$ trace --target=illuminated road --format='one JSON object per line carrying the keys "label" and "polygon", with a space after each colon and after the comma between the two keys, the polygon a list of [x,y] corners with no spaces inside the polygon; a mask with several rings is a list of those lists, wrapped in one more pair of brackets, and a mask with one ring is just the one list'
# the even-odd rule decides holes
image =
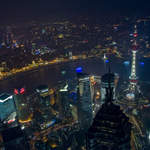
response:
{"label": "illuminated road", "polygon": [[30,146],[31,150],[36,150],[34,146],[36,141],[39,140],[43,139],[41,138],[47,136],[48,135],[52,132],[56,131],[63,128],[72,126],[76,123],[75,122],[71,122],[73,123],[59,125],[59,124],[56,125],[52,127],[47,128],[47,129],[42,131],[38,133],[35,133],[35,135],[30,142]]}
{"label": "illuminated road", "polygon": [[[15,69],[13,69],[8,72],[0,72],[0,80],[4,80],[3,79],[13,75],[17,75],[15,74],[19,73],[35,69],[41,66],[46,66],[52,64],[56,64],[66,62],[72,61],[80,59],[85,59],[98,57],[99,59],[99,57],[103,58],[103,53],[105,53],[103,52],[108,53],[104,51],[106,50],[102,50],[99,54],[95,55],[91,55],[87,57],[86,55],[82,55],[72,56],[72,59],[61,58],[57,58],[50,61],[45,61],[41,60],[37,63],[28,64],[28,66],[23,67],[19,69],[13,68]],[[113,52],[108,54],[112,54],[119,58],[122,58],[119,52]]]}
{"label": "illuminated road", "polygon": [[[141,105],[143,109],[144,104],[147,104],[147,101],[145,100],[141,101],[141,99],[139,103],[137,103],[134,101],[120,100],[122,101],[117,101],[117,102],[121,107],[124,111],[125,109],[125,113],[129,118],[129,120],[132,125],[131,138],[131,142],[132,150],[142,150],[143,147],[147,145],[145,138],[146,138],[146,130],[145,130],[141,116],[140,117],[139,112],[141,112]],[[136,115],[132,112],[135,110],[137,111],[137,115]]]}

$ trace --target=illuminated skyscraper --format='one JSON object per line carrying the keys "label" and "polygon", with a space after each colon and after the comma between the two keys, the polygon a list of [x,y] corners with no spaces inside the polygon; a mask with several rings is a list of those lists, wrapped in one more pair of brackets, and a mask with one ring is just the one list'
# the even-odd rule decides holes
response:
{"label": "illuminated skyscraper", "polygon": [[17,117],[19,122],[21,123],[25,123],[31,121],[31,118],[32,114],[31,116],[27,100],[26,92],[24,88],[20,88],[22,89],[14,89],[14,98],[17,111]]}
{"label": "illuminated skyscraper", "polygon": [[93,119],[93,110],[92,106],[91,91],[91,87],[90,76],[87,75],[82,73],[78,73],[78,115],[79,123],[80,123],[82,127],[88,128],[91,124]]}
{"label": "illuminated skyscraper", "polygon": [[102,106],[101,108],[96,115],[96,117],[95,117],[92,125],[89,129],[87,134],[86,145],[86,149],[89,150],[131,150],[130,141],[131,129],[131,125],[128,120],[130,120],[125,115],[120,109],[120,107],[114,104],[113,105],[112,99],[113,101],[113,90],[110,84],[109,88],[106,88],[106,97],[105,102]]}
{"label": "illuminated skyscraper", "polygon": [[41,118],[44,118],[40,120],[42,121],[40,122],[46,122],[50,120],[51,120],[51,114],[50,99],[51,101],[49,87],[46,85],[41,85],[37,87],[36,90],[39,103],[39,107],[38,109],[40,110],[41,114]]}
{"label": "illuminated skyscraper", "polygon": [[61,88],[60,88],[59,92],[58,96],[59,94],[59,108],[60,110],[59,109],[60,113],[60,117],[61,119],[65,119],[71,117],[71,112],[69,99],[68,84],[63,85],[65,84],[61,85],[63,87]]}
{"label": "illuminated skyscraper", "polygon": [[136,39],[138,36],[137,30],[137,26],[135,24],[134,28],[135,30],[133,36],[134,37],[133,41],[134,41],[132,45],[132,60],[131,69],[131,73],[129,77],[129,81],[130,81],[129,85],[129,89],[133,94],[135,92],[137,84],[138,78],[136,74],[136,54],[138,50],[137,39]]}
{"label": "illuminated skyscraper", "polygon": [[101,81],[101,77],[99,76],[93,75],[91,76],[90,77],[90,83],[91,89],[90,87],[91,91],[91,98],[92,102],[93,116],[95,116],[95,115],[99,109],[100,107],[100,101],[101,103],[100,94]]}
{"label": "illuminated skyscraper", "polygon": [[43,108],[46,108],[50,106],[50,93],[49,89],[47,85],[41,85],[37,87],[36,90],[38,96],[40,101],[41,107],[43,106]]}
{"label": "illuminated skyscraper", "polygon": [[113,89],[113,99],[115,99],[115,75],[112,73],[108,73],[104,75],[103,75],[101,79],[101,104],[105,103],[106,95],[106,88],[108,88],[110,82],[111,89],[112,87]]}
{"label": "illuminated skyscraper", "polygon": [[[8,122],[11,120],[7,119],[10,117],[12,113],[16,112],[15,106],[13,98],[13,95],[7,94],[8,93],[3,93],[1,94],[0,95],[0,120],[5,122],[5,120],[8,120]],[[14,121],[13,119],[12,121]]]}
{"label": "illuminated skyscraper", "polygon": [[69,59],[72,60],[72,53],[73,52],[69,51]]}

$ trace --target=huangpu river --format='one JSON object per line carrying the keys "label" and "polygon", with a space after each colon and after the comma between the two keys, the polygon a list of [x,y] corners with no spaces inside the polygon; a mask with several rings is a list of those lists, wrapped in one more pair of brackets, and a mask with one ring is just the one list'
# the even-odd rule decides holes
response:
{"label": "huangpu river", "polygon": [[[79,60],[68,62],[44,66],[28,71],[16,74],[16,75],[7,78],[1,81],[0,82],[0,92],[11,92],[15,88],[21,87],[25,87],[28,91],[32,90],[37,87],[37,86],[42,84],[46,84],[50,87],[57,86],[58,82],[63,80],[64,81],[68,79],[72,79],[76,77],[76,68],[78,67],[82,67],[83,71],[84,72],[90,74],[103,75],[103,74],[108,72],[108,66],[110,66],[111,70],[111,72],[114,72],[119,74],[121,80],[127,80],[130,73],[130,65],[125,65],[124,62],[125,60],[115,58],[111,59],[108,63],[103,63],[105,62],[101,59],[95,58],[92,58],[84,60]],[[139,80],[144,81],[144,83],[149,84],[150,80],[150,59],[144,60],[144,65],[139,65],[141,64],[137,62],[137,73],[139,77]],[[61,72],[65,72],[64,74]]]}

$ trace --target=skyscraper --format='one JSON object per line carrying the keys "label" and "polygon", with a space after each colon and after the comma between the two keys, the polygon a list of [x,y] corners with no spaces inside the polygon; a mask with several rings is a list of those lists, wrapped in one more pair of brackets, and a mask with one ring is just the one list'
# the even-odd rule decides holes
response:
{"label": "skyscraper", "polygon": [[89,129],[87,135],[86,144],[87,150],[131,150],[130,144],[131,124],[127,121],[129,120],[122,111],[121,111],[119,106],[113,104],[112,100],[113,98],[113,91],[111,90],[110,84],[109,87],[110,89],[107,89],[106,101],[102,106],[102,107],[99,111],[94,119],[92,126]]}
{"label": "skyscraper", "polygon": [[138,52],[138,48],[137,39],[138,35],[137,31],[137,27],[135,24],[134,28],[135,30],[133,36],[134,37],[133,41],[134,41],[132,45],[132,60],[131,69],[131,73],[129,77],[129,83],[130,81],[129,86],[129,90],[132,92],[130,93],[135,93],[136,88],[137,84],[138,78],[136,74],[136,53]]}
{"label": "skyscraper", "polygon": [[82,73],[79,73],[78,76],[78,115],[79,123],[80,123],[82,127],[88,128],[91,124],[93,119],[93,113],[92,104],[91,93],[90,76]]}
{"label": "skyscraper", "polygon": [[69,95],[68,88],[68,84],[65,84],[65,86],[59,90],[59,101],[60,115],[61,120],[62,119],[66,119],[70,117],[71,115],[71,111],[70,107],[69,103],[70,105],[69,100]]}
{"label": "skyscraper", "polygon": [[93,116],[93,118],[99,109],[101,105],[99,104],[101,104],[100,101],[101,103],[100,94],[101,81],[101,77],[99,76],[93,75],[91,76],[90,77],[90,83],[91,89],[90,87],[91,91],[91,98],[92,102]]}
{"label": "skyscraper", "polygon": [[4,121],[9,118],[10,115],[16,111],[14,102],[13,97],[14,96],[6,93],[2,93],[1,95],[0,93],[0,121]]}
{"label": "skyscraper", "polygon": [[[44,124],[52,119],[52,115],[53,116],[51,111],[52,109],[50,105],[50,99],[51,101],[49,87],[46,85],[41,85],[36,88],[36,89],[38,100],[38,108],[40,111],[41,116],[40,114],[40,116],[41,120],[40,118],[40,123],[43,124],[44,122]],[[39,117],[37,117],[38,118],[39,120]]]}
{"label": "skyscraper", "polygon": [[106,97],[106,90],[108,87],[110,83],[111,88],[113,88],[113,94],[114,92],[113,97],[114,100],[115,98],[115,75],[112,73],[106,73],[108,74],[104,74],[101,79],[101,104],[105,103]]}
{"label": "skyscraper", "polygon": [[20,88],[18,89],[14,89],[14,99],[17,111],[17,117],[19,122],[22,123],[26,123],[31,121],[31,118],[32,114],[30,112],[27,100],[26,92],[24,88]]}

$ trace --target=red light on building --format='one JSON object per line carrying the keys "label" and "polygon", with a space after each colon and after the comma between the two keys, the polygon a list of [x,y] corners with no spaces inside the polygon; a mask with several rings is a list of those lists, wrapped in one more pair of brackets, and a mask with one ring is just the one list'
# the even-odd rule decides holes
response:
{"label": "red light on building", "polygon": [[25,89],[23,88],[20,89],[20,94],[24,94],[25,93]]}
{"label": "red light on building", "polygon": [[136,38],[138,35],[139,34],[135,33],[132,35]]}
{"label": "red light on building", "polygon": [[88,40],[84,40],[83,43],[88,43]]}
{"label": "red light on building", "polygon": [[19,93],[17,89],[14,89],[14,94],[16,95],[20,94]]}
{"label": "red light on building", "polygon": [[9,124],[10,124],[16,120],[14,119],[12,119],[7,122]]}
{"label": "red light on building", "polygon": [[135,83],[137,83],[139,81],[135,79],[131,79],[130,82]]}
{"label": "red light on building", "polygon": [[132,50],[136,51],[137,49],[138,51],[138,46],[137,45],[133,45],[132,48]]}

